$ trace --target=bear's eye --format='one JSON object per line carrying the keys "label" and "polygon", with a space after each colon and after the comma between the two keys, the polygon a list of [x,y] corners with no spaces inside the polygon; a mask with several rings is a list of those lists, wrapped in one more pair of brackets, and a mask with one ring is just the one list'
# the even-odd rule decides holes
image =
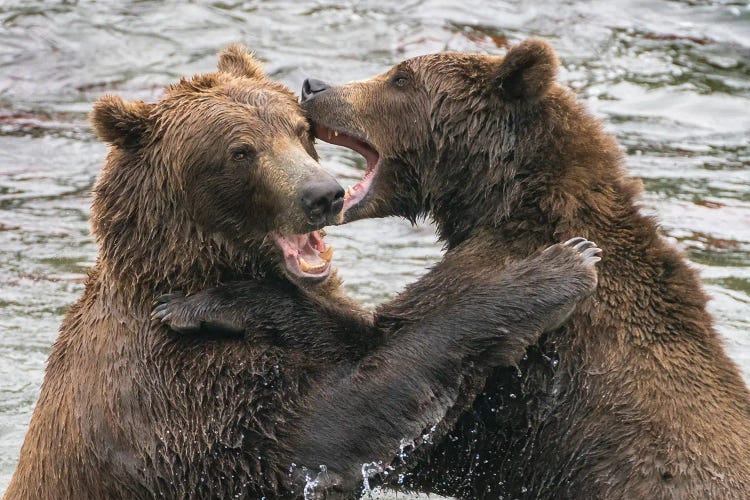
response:
{"label": "bear's eye", "polygon": [[242,147],[231,150],[231,157],[233,161],[238,162],[244,161],[252,157],[254,153],[253,149],[247,146]]}
{"label": "bear's eye", "polygon": [[401,88],[405,87],[408,83],[409,81],[409,77],[407,74],[403,73],[398,73],[392,77],[391,82],[397,87]]}

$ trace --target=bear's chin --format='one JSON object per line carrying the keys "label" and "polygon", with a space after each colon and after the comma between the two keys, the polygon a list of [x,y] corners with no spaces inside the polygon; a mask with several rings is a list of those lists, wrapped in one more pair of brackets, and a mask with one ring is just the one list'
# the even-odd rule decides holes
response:
{"label": "bear's chin", "polygon": [[303,283],[318,283],[327,279],[331,271],[331,262],[334,248],[325,243],[324,239],[325,233],[321,231],[313,231],[309,233],[284,235],[274,234],[272,237],[277,247],[281,250],[283,258],[283,267],[286,273],[295,281],[299,281]]}

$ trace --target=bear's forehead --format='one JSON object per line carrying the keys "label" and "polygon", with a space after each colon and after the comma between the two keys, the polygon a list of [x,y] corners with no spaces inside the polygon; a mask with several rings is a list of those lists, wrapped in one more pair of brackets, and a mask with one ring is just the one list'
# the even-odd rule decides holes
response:
{"label": "bear's forehead", "polygon": [[200,120],[210,116],[227,119],[242,117],[249,118],[253,117],[265,121],[282,119],[283,122],[296,122],[304,119],[303,113],[295,99],[286,93],[281,93],[274,89],[246,86],[225,86],[223,87],[207,89],[199,94],[193,92],[189,93],[172,95],[163,102],[162,110],[173,116],[177,115],[184,119],[195,117]]}
{"label": "bear's forehead", "polygon": [[221,73],[197,75],[191,79],[184,79],[168,88],[164,100],[168,107],[195,107],[239,104],[259,108],[271,107],[285,108],[288,113],[302,114],[297,101],[297,96],[285,86],[264,77],[254,78],[239,78]]}
{"label": "bear's forehead", "polygon": [[244,79],[237,81],[232,81],[219,87],[219,91],[236,101],[258,106],[277,105],[284,105],[297,107],[297,97],[285,87],[269,81],[263,80],[248,82]]}
{"label": "bear's forehead", "polygon": [[443,74],[458,71],[466,71],[475,72],[483,70],[487,68],[501,59],[499,56],[495,56],[480,54],[470,54],[454,52],[445,52],[441,53],[429,54],[412,58],[403,63],[414,72],[425,73],[438,72]]}
{"label": "bear's forehead", "polygon": [[[189,131],[197,136],[207,135],[215,138],[216,143],[226,143],[241,140],[260,141],[256,145],[269,140],[276,141],[282,137],[299,136],[308,128],[308,123],[297,103],[267,92],[258,91],[236,93],[214,94],[205,98],[192,98],[175,106],[164,106],[161,118],[157,120],[157,130],[165,136],[182,135]],[[198,141],[194,145],[203,147],[204,142]]]}

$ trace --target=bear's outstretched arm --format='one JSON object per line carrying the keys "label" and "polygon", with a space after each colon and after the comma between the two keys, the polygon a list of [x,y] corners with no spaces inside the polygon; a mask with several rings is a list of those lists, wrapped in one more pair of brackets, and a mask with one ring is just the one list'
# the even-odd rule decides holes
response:
{"label": "bear's outstretched arm", "polygon": [[[541,333],[560,324],[580,300],[592,292],[596,284],[595,262],[599,260],[600,250],[588,241],[580,238],[549,248],[537,256],[507,265],[504,269],[474,277],[476,281],[455,282],[454,267],[471,256],[453,251],[434,269],[378,313],[375,325],[389,331],[383,345],[352,367],[340,369],[319,381],[300,406],[306,412],[285,431],[291,434],[289,456],[305,484],[332,491],[350,492],[366,476],[382,472],[403,458],[404,450],[439,437],[445,431],[443,423],[447,412],[457,403],[465,377],[481,369],[518,363],[528,345],[536,341]],[[448,287],[436,298],[434,286]],[[422,295],[424,288],[433,290],[431,296]]]}
{"label": "bear's outstretched arm", "polygon": [[[382,333],[393,329],[392,322],[420,321],[427,310],[451,297],[468,294],[466,315],[470,315],[481,301],[471,299],[475,296],[479,300],[484,293],[483,282],[495,287],[496,276],[486,273],[486,264],[470,266],[472,260],[488,258],[468,244],[447,253],[435,269],[410,286],[395,300],[381,307],[378,312],[378,326],[374,327],[371,317],[345,297],[346,303],[339,297],[315,297],[315,288],[304,292],[292,284],[266,283],[255,281],[238,281],[212,288],[187,296],[178,292],[158,297],[151,319],[164,323],[177,332],[198,335],[209,333],[241,334],[246,333],[270,336],[285,343],[313,349],[326,348],[329,341],[368,347],[374,347],[380,342]],[[575,238],[563,244],[550,247],[539,257],[519,262],[501,271],[509,277],[515,273],[521,281],[523,275],[531,273],[541,277],[543,260],[563,259],[562,251],[565,246],[578,248],[581,252],[588,250],[597,259],[598,249],[582,238]],[[479,274],[467,274],[466,270],[479,270]],[[471,254],[465,253],[464,247],[472,248]],[[557,294],[564,295],[564,289],[558,289]],[[340,351],[341,345],[337,345],[334,351]],[[545,270],[556,273],[554,268]]]}
{"label": "bear's outstretched arm", "polygon": [[212,288],[187,296],[180,293],[167,294],[159,297],[151,319],[167,324],[171,329],[186,335],[243,335],[261,338],[272,343],[289,346],[334,359],[338,357],[350,360],[364,352],[368,352],[381,341],[374,329],[372,315],[350,299],[322,293],[316,296],[316,289],[302,290],[290,283],[247,281],[237,281]]}

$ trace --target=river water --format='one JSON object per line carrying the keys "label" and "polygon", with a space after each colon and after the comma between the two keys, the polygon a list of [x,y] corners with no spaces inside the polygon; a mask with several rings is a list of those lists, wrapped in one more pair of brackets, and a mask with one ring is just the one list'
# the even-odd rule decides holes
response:
{"label": "river water", "polygon": [[[88,230],[89,192],[106,151],[87,128],[86,115],[96,97],[113,92],[130,99],[156,100],[163,86],[182,76],[213,69],[220,48],[238,40],[257,52],[269,74],[297,89],[308,75],[337,83],[371,76],[406,57],[443,50],[503,53],[507,45],[533,35],[550,39],[562,59],[561,79],[576,90],[626,149],[631,173],[644,179],[644,208],[659,217],[665,231],[701,271],[712,299],[711,308],[728,350],[750,379],[750,5],[745,1],[621,1],[599,2],[407,0],[349,1],[228,1],[182,3],[154,1],[80,2],[4,0],[0,4],[0,493],[8,483],[41,385],[45,360],[64,312],[81,294],[83,275],[97,253]],[[329,238],[349,292],[371,306],[384,300],[421,274],[441,253],[428,223],[415,228],[397,219],[360,222],[331,230]],[[324,164],[346,185],[355,183],[364,164],[353,152],[320,144]]]}

